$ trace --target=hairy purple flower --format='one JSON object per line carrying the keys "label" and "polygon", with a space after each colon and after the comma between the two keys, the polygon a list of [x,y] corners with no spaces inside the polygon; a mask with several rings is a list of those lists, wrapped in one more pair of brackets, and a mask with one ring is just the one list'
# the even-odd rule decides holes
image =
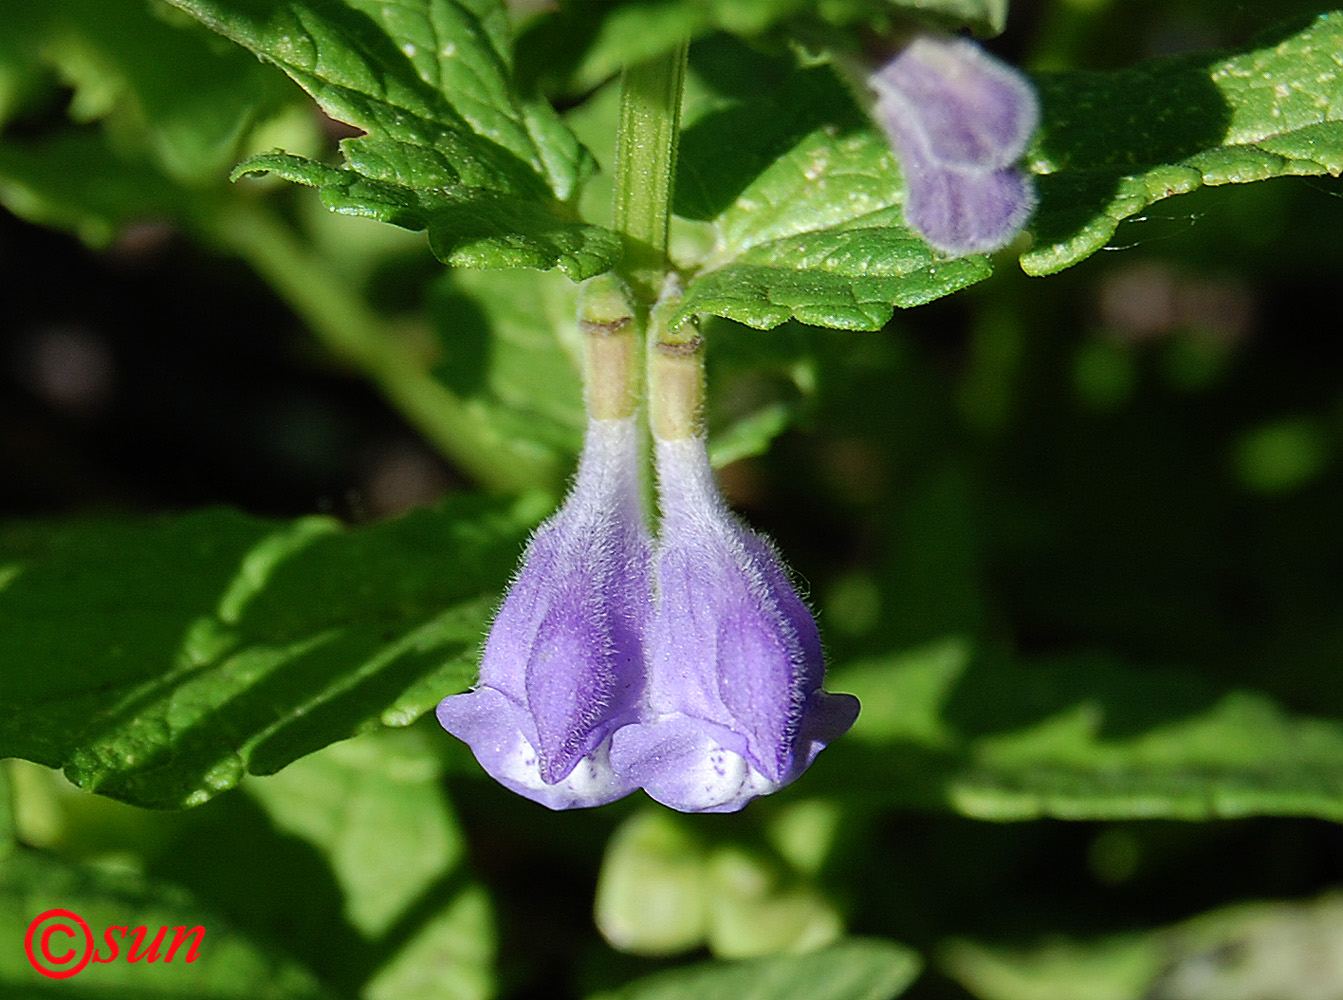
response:
{"label": "hairy purple flower", "polygon": [[611,733],[637,718],[645,677],[643,634],[652,603],[650,547],[639,483],[638,433],[634,417],[590,420],[576,480],[565,504],[534,535],[524,555],[522,566],[494,621],[484,651],[478,684],[471,692],[448,697],[437,708],[438,719],[447,730],[469,744],[482,767],[505,787],[553,809],[601,805],[627,794],[638,785],[613,771],[607,758]]}
{"label": "hairy purple flower", "polygon": [[952,256],[997,249],[1013,239],[1036,206],[1031,178],[1015,167],[1040,120],[1034,86],[1022,73],[992,57],[971,40],[925,33],[918,35],[895,56],[866,79],[876,96],[875,117],[897,149],[906,181],[905,219],[937,249]]}
{"label": "hairy purple flower", "polygon": [[655,440],[662,522],[655,564],[658,609],[646,633],[649,679],[643,720],[616,732],[609,751],[612,768],[660,802],[681,811],[730,812],[789,783],[807,768],[819,751],[851,726],[859,710],[856,698],[822,692],[824,657],[814,619],[793,588],[772,546],[732,515],[717,490],[702,436]]}

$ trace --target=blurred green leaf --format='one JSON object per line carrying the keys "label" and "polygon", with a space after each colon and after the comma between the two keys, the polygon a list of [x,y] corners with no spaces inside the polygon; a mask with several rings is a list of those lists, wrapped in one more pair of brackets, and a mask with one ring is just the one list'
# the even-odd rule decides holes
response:
{"label": "blurred green leaf", "polygon": [[469,884],[461,888],[426,920],[411,932],[392,958],[383,964],[361,991],[362,1000],[485,1000],[496,995],[494,969],[495,949],[492,908],[484,888]]}
{"label": "blurred green leaf", "polygon": [[10,573],[0,595],[0,662],[24,666],[0,672],[0,699],[12,709],[0,722],[0,753],[63,768],[73,783],[134,804],[166,808],[197,804],[235,784],[244,772],[271,774],[303,755],[369,726],[407,724],[472,680],[477,645],[536,510],[458,496],[438,509],[351,531],[319,516],[282,524],[217,510],[148,522],[87,521],[58,526],[19,522],[0,529],[0,549]]}
{"label": "blurred green leaf", "polygon": [[1044,120],[1028,162],[1039,177],[1040,207],[1032,226],[1037,245],[1020,258],[1026,273],[1043,276],[1070,266],[1105,246],[1121,221],[1163,199],[1209,185],[1252,182],[1280,176],[1337,175],[1343,170],[1343,75],[1336,56],[1343,44],[1343,11],[1332,11],[1269,36],[1255,47],[1235,55],[1201,53],[1156,60],[1112,73],[1066,72],[1039,78]]}
{"label": "blurred green leaf", "polygon": [[[0,962],[0,989],[6,996],[35,998],[58,995],[93,1000],[114,996],[256,1000],[300,1000],[330,996],[304,967],[240,935],[218,916],[198,906],[185,892],[168,885],[147,883],[136,875],[91,867],[75,867],[37,853],[20,851],[0,863]],[[133,937],[118,938],[119,961],[91,962],[74,977],[55,984],[31,965],[22,945],[30,922],[52,908],[68,909],[84,919],[104,957],[111,951],[103,938],[104,929],[146,927],[146,946],[163,927],[169,928],[160,951],[166,956],[176,928],[204,928],[194,961],[184,960],[193,939],[188,937],[170,961],[128,963],[124,959]],[[59,932],[52,937],[53,954],[84,948],[80,939]],[[41,925],[52,926],[53,917]]]}
{"label": "blurred green leaf", "polygon": [[523,101],[512,89],[511,34],[507,12],[499,0],[419,0],[391,6],[368,0],[297,0],[170,0],[177,6],[285,71],[333,117],[366,133],[341,142],[346,165],[337,168],[279,151],[249,158],[234,174],[272,172],[289,180],[320,188],[324,203],[334,210],[371,217],[413,229],[428,229],[434,252],[447,263],[464,266],[558,268],[577,279],[608,269],[620,252],[614,233],[578,222],[565,204],[594,166],[590,157],[544,101]]}
{"label": "blurred green leaf", "polygon": [[714,319],[702,325],[706,341],[710,346],[707,356],[709,455],[715,467],[766,453],[777,437],[812,414],[818,390],[819,371],[826,363],[833,345],[815,330],[796,324],[785,325],[768,337],[729,321]]}
{"label": "blurred green leaf", "polygon": [[804,881],[789,877],[759,852],[729,847],[714,852],[709,868],[713,889],[709,896],[708,940],[712,954],[722,958],[744,958],[788,952],[807,952],[833,943],[844,934],[844,923],[835,908],[815,888]]}
{"label": "blurred green leaf", "polygon": [[1262,694],[1226,690],[1174,671],[1141,671],[1100,655],[1078,655],[1020,661],[976,650],[968,641],[948,640],[906,654],[834,670],[826,687],[857,694],[864,708],[851,734],[826,752],[835,779],[865,800],[950,807],[965,816],[1010,821],[1048,816],[1071,819],[1162,817],[1191,820],[1266,814],[1343,818],[1343,726],[1338,721],[1291,716]]}
{"label": "blurred green leaf", "polygon": [[402,730],[368,734],[333,745],[291,764],[276,775],[248,780],[243,788],[262,805],[278,829],[309,841],[327,856],[345,897],[349,922],[365,936],[378,937],[435,881],[447,873],[461,861],[465,846],[441,787],[441,755],[418,738],[419,733]]}
{"label": "blurred green leaf", "polygon": [[675,954],[693,949],[705,940],[711,887],[706,869],[707,850],[682,819],[664,809],[641,811],[623,823],[609,838],[596,889],[595,922],[605,939],[618,950],[647,955]]}
{"label": "blurred green leaf", "polygon": [[360,934],[392,957],[382,959],[360,993],[367,1000],[402,998],[406,1000],[483,1000],[493,994],[495,945],[493,913],[486,893],[464,877],[465,843],[444,792],[441,751],[421,729],[374,732],[336,744],[292,764],[274,776],[250,779],[242,787],[262,805],[279,831],[301,837],[324,855],[345,898],[346,919]]}
{"label": "blurred green leaf", "polygon": [[1343,995],[1343,898],[1328,896],[1312,902],[1255,904],[1228,907],[1167,928],[1085,942],[1060,939],[1029,949],[1006,949],[957,940],[945,948],[939,964],[980,1000],[1259,1000],[1305,1000]]}
{"label": "blurred green leaf", "polygon": [[816,18],[833,25],[860,27],[883,33],[910,18],[930,19],[951,29],[969,25],[981,34],[997,34],[1003,30],[1008,0],[666,0],[592,3],[587,0],[566,0],[525,29],[519,42],[520,62],[525,70],[552,83],[556,77],[571,93],[588,90],[619,72],[624,66],[648,60],[666,51],[679,38],[700,38],[716,31],[747,37],[758,36],[793,19]]}
{"label": "blurred green leaf", "polygon": [[187,221],[217,200],[218,190],[254,125],[280,109],[291,91],[279,74],[174,13],[169,25],[149,2],[104,3],[99,0],[35,0],[18,6],[8,17],[0,50],[0,127],[5,124],[7,100],[17,114],[24,102],[55,101],[57,85],[69,86],[68,124],[11,130],[0,144],[0,203],[29,221],[70,230],[92,245],[106,244],[127,224],[142,221]]}
{"label": "blurred green leaf", "polygon": [[1235,447],[1234,462],[1239,478],[1250,489],[1263,493],[1282,493],[1300,488],[1319,475],[1328,464],[1330,456],[1329,437],[1324,428],[1310,418],[1297,417],[1278,420],[1250,431],[1244,435]]}
{"label": "blurred green leaf", "polygon": [[0,863],[14,850],[17,844],[17,829],[18,819],[16,809],[16,790],[12,781],[10,766],[0,762]]}
{"label": "blurred green leaf", "polygon": [[500,437],[567,464],[578,451],[586,422],[580,373],[582,350],[576,323],[577,286],[560,275],[528,272],[451,270],[439,277],[430,288],[427,305],[442,353],[433,374],[499,430]]}
{"label": "blurred green leaf", "polygon": [[649,60],[669,50],[680,38],[695,38],[719,29],[751,36],[815,6],[816,0],[656,0],[652,2],[609,2],[596,4],[582,0],[570,0],[535,22],[519,40],[520,54],[526,53],[526,69],[530,74],[562,77],[569,91],[586,90],[619,73],[623,67]]}
{"label": "blurred green leaf", "polygon": [[68,861],[104,861],[109,858],[125,859],[129,855],[146,854],[158,850],[172,834],[179,816],[137,808],[76,788],[58,771],[12,757],[7,763],[15,797],[15,825],[19,841],[27,846],[49,851]]}
{"label": "blurred green leaf", "polygon": [[961,25],[971,26],[981,35],[995,35],[1001,33],[1005,26],[1008,10],[1008,0],[889,0],[895,7],[905,9],[936,19],[954,27]]}
{"label": "blurred green leaf", "polygon": [[812,951],[841,938],[845,925],[836,910],[809,878],[830,846],[830,838],[802,845],[796,835],[821,832],[814,810],[809,823],[800,810],[792,826],[791,853],[802,856],[808,867],[791,869],[764,850],[732,843],[708,843],[691,830],[688,820],[662,809],[638,813],[620,826],[608,843],[597,887],[595,913],[598,928],[612,947],[635,954],[668,955],[689,951],[705,943],[716,958],[745,958],[778,953]]}
{"label": "blurred green leaf", "polygon": [[31,15],[25,17],[21,7],[19,14],[11,12],[6,31],[0,33],[0,128],[47,92],[49,82],[37,53],[31,23]]}
{"label": "blurred green leaf", "polygon": [[101,132],[70,129],[40,140],[0,143],[0,202],[16,215],[38,224],[71,231],[95,247],[108,244],[126,224],[147,220],[177,219],[189,214],[194,195],[157,169],[151,162],[118,156]]}
{"label": "blurred green leaf", "polygon": [[17,6],[6,18],[6,37],[22,46],[32,68],[39,66],[73,89],[68,112],[76,122],[101,121],[119,152],[147,158],[177,183],[196,185],[221,180],[237,155],[242,136],[261,117],[276,109],[286,96],[281,77],[240,52],[219,46],[209,34],[191,23],[171,24],[148,0],[33,0]]}
{"label": "blurred green leaf", "polygon": [[888,1000],[901,994],[919,973],[920,961],[912,951],[892,942],[851,938],[825,949],[800,956],[785,956],[730,962],[714,962],[668,971],[635,982],[593,1000],[679,1000],[684,997],[699,1000]]}

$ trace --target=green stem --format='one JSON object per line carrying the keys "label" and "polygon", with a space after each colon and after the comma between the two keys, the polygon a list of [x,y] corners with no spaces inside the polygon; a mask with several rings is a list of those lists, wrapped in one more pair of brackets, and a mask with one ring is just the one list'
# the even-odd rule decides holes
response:
{"label": "green stem", "polygon": [[637,412],[639,392],[639,348],[636,318],[625,287],[618,277],[609,272],[589,279],[580,287],[578,306],[579,327],[584,339],[584,361],[585,405],[589,418],[600,420],[622,420]]}
{"label": "green stem", "polygon": [[284,224],[262,209],[234,205],[203,223],[212,239],[246,261],[290,305],[325,347],[372,380],[388,399],[453,464],[488,490],[505,493],[558,484],[562,473],[550,457],[521,449],[432,376],[427,358],[401,332],[381,317],[353,290],[301,244]]}
{"label": "green stem", "polygon": [[621,101],[615,172],[614,227],[625,239],[625,255],[620,271],[640,304],[647,307],[656,299],[667,267],[668,225],[673,188],[685,66],[688,43],[682,42],[663,56],[625,69],[622,78]]}
{"label": "green stem", "polygon": [[680,288],[670,281],[668,287],[650,314],[647,337],[647,360],[650,427],[655,438],[663,441],[704,436],[703,410],[705,389],[704,343],[693,320],[674,326],[670,325],[681,305]]}

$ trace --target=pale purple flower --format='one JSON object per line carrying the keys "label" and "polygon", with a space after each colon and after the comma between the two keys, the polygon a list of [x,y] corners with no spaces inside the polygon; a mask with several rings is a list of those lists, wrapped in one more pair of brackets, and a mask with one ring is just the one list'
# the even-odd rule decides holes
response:
{"label": "pale purple flower", "polygon": [[608,761],[609,739],[616,728],[636,720],[645,682],[643,635],[652,605],[650,543],[641,494],[638,431],[634,417],[590,421],[575,482],[562,508],[537,530],[524,555],[522,565],[494,621],[484,650],[478,683],[471,692],[448,697],[437,707],[438,720],[450,732],[467,743],[487,773],[515,792],[554,809],[601,805],[631,792],[638,784],[614,772]]}
{"label": "pale purple flower", "polygon": [[1039,121],[1038,98],[1026,75],[990,55],[970,39],[924,33],[915,36],[900,52],[866,78],[876,97],[874,116],[896,148],[906,181],[905,218],[933,247],[951,256],[997,249],[1009,242],[1026,222],[1035,206],[1035,192],[1029,176],[1016,167]]}
{"label": "pale purple flower", "polygon": [[856,698],[822,692],[823,654],[814,619],[794,589],[772,546],[731,514],[716,487],[702,436],[654,441],[662,519],[655,564],[658,609],[645,636],[649,678],[642,720],[617,731],[610,746],[611,767],[662,804],[681,811],[730,812],[789,783],[807,768],[819,751],[851,726],[859,710]]}

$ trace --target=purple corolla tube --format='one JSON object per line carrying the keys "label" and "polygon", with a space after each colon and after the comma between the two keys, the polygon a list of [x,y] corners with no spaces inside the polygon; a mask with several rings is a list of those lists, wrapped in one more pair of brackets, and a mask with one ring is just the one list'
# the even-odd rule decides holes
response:
{"label": "purple corolla tube", "polygon": [[606,372],[601,393],[589,391],[589,421],[577,475],[565,503],[535,533],[524,554],[521,567],[494,620],[483,653],[478,683],[470,692],[445,698],[436,713],[443,727],[469,745],[482,767],[505,787],[552,809],[596,806],[623,797],[638,786],[611,768],[608,755],[611,733],[637,719],[645,682],[644,629],[652,607],[651,545],[642,494],[640,440],[630,385],[632,332],[621,321],[587,318],[583,322],[589,337],[589,364]]}
{"label": "purple corolla tube", "polygon": [[684,812],[730,812],[795,780],[811,763],[819,751],[850,728],[859,712],[857,698],[823,692],[824,659],[815,620],[793,587],[773,547],[731,513],[717,488],[703,437],[693,427],[698,394],[698,337],[686,344],[654,347],[654,441],[661,520],[654,565],[657,611],[648,623],[645,641],[649,678],[641,722],[618,729],[611,743],[611,766],[662,804]]}
{"label": "purple corolla tube", "polygon": [[971,39],[926,33],[918,34],[892,58],[865,78],[876,98],[873,115],[897,150],[906,182],[905,220],[937,250],[952,256],[997,250],[1017,235],[1035,208],[1036,199],[1031,178],[1016,166],[1039,123],[1038,97],[1026,75],[990,55]]}

